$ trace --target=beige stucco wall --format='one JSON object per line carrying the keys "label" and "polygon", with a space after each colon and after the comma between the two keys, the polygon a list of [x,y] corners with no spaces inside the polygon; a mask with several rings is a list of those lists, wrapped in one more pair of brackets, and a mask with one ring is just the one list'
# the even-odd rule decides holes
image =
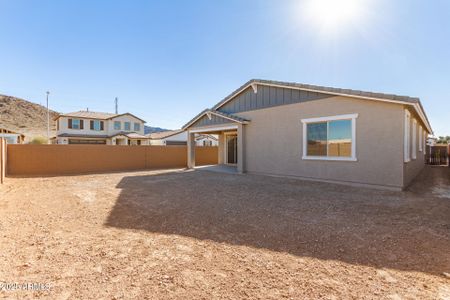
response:
{"label": "beige stucco wall", "polygon": [[[71,174],[96,173],[117,171],[151,169],[182,168],[187,166],[187,146],[174,146],[170,147],[160,146],[128,146],[124,147],[100,145],[37,145],[28,144],[24,145],[7,145],[7,171],[8,175],[20,176],[51,176]],[[196,147],[196,154],[197,165],[204,165],[217,164],[218,155],[218,151],[217,147]]]}
{"label": "beige stucco wall", "polygon": [[[410,154],[411,160],[403,164],[404,169],[403,170],[404,177],[403,178],[404,182],[403,184],[406,188],[420,172],[421,172],[425,165],[425,151],[422,147],[422,151],[419,151],[420,148],[419,145],[421,142],[423,146],[423,141],[424,137],[422,133],[422,140],[419,139],[419,130],[424,130],[424,125],[420,121],[419,117],[415,113],[415,112],[409,109],[411,114],[410,127],[410,134],[411,134],[410,138],[411,146],[410,145],[411,156]],[[415,144],[416,142],[416,159],[413,159],[413,155],[412,153],[413,149],[412,145],[413,141],[413,123],[415,119],[417,122],[417,126]],[[405,130],[405,122],[403,122],[403,130]]]}
{"label": "beige stucco wall", "polygon": [[[245,170],[249,172],[279,175],[297,176],[314,179],[385,186],[396,188],[402,188],[404,183],[403,178],[403,122],[404,110],[403,105],[380,102],[360,100],[343,97],[334,97],[326,99],[282,106],[239,113],[237,115],[251,120],[250,124],[245,125]],[[360,114],[356,120],[356,162],[340,161],[320,161],[302,160],[302,150],[303,135],[301,119],[308,118],[323,117],[356,113]]]}

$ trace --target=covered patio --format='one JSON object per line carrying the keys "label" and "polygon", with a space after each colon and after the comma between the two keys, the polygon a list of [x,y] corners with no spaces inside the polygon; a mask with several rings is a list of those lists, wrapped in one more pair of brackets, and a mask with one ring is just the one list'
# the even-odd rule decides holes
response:
{"label": "covered patio", "polygon": [[[226,166],[227,171],[235,169],[236,173],[245,173],[245,145],[244,141],[245,127],[250,121],[237,116],[216,111],[205,110],[182,128],[188,132],[187,151],[187,162],[188,168],[195,168],[196,165],[195,160],[195,140],[197,135],[204,134],[213,134],[218,135],[219,139],[218,161],[218,165]],[[217,167],[213,170],[219,170]]]}
{"label": "covered patio", "polygon": [[110,137],[110,143],[113,145],[148,145],[149,143],[149,139],[147,136],[138,134],[139,133],[131,132],[120,132]]}

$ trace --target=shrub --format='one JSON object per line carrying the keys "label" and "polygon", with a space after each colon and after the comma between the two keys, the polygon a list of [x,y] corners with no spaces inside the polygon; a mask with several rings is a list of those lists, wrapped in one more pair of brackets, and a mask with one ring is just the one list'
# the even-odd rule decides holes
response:
{"label": "shrub", "polygon": [[35,137],[31,140],[30,144],[47,144],[48,142],[47,143],[47,139],[46,137],[38,136],[36,137]]}

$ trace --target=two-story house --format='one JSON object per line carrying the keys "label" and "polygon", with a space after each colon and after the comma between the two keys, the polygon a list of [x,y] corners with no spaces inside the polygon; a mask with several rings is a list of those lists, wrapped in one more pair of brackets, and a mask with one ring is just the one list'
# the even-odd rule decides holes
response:
{"label": "two-story house", "polygon": [[117,114],[99,112],[85,111],[80,111],[64,114],[62,114],[55,118],[57,125],[57,134],[54,143],[59,144],[95,144],[118,145],[149,145],[149,138],[144,135],[144,125],[145,121],[129,113]]}

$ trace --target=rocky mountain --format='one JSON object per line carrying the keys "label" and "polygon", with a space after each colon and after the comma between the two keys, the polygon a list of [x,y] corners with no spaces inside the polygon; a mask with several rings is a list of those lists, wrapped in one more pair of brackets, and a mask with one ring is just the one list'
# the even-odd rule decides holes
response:
{"label": "rocky mountain", "polygon": [[[47,134],[47,110],[44,106],[15,97],[3,95],[0,95],[0,128],[24,134],[25,136],[25,142],[30,142],[33,138],[41,136],[46,138]],[[50,110],[50,137],[56,136],[56,123],[52,120],[60,113]],[[145,134],[157,132],[167,131],[168,129],[157,127],[145,126]]]}
{"label": "rocky mountain", "polygon": [[170,129],[166,129],[158,127],[145,126],[144,129],[144,133],[147,134],[160,132],[167,131]]}
{"label": "rocky mountain", "polygon": [[[0,128],[5,129],[24,134],[25,136],[25,142],[29,142],[35,137],[41,136],[46,138],[47,134],[47,110],[44,106],[11,96],[0,95]],[[56,132],[56,125],[53,119],[59,114],[54,111],[50,111],[50,137],[55,136]]]}

